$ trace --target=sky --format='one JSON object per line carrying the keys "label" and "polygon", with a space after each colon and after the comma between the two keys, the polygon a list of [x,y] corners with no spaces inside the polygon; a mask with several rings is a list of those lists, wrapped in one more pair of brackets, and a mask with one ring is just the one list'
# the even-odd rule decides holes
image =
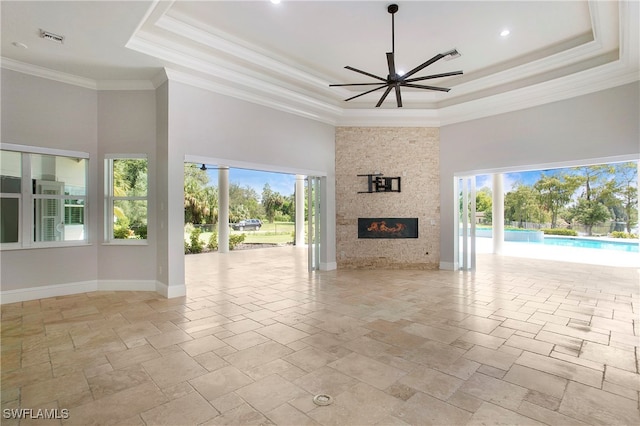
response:
{"label": "sky", "polygon": [[[289,196],[294,194],[295,180],[295,175],[291,174],[258,171],[245,169],[231,168],[229,174],[231,184],[236,183],[243,187],[249,186],[254,189],[260,197],[264,186],[268,182],[273,191],[279,193],[284,196]],[[554,172],[562,172],[569,169],[556,169],[554,170],[541,170],[504,173],[504,182],[503,187],[505,193],[512,191],[515,185],[519,183],[527,185],[532,185],[541,178],[542,173],[550,174]],[[488,175],[478,175],[476,178],[476,185],[477,189],[485,187],[492,188],[492,177],[489,173]],[[218,186],[218,173],[216,169],[209,169],[207,172],[210,178],[210,185]]]}
{"label": "sky", "polygon": [[[566,173],[570,172],[572,168],[560,168],[556,169],[551,169],[530,171],[503,173],[503,189],[505,194],[515,189],[515,185],[519,183],[526,185],[531,186],[538,181],[543,173],[548,176],[558,173]],[[476,189],[478,190],[484,187],[492,189],[492,175],[480,175],[476,176]],[[609,165],[614,165],[618,163],[609,163]]]}
{"label": "sky", "polygon": [[[294,194],[295,186],[295,175],[291,174],[268,172],[234,168],[229,169],[229,179],[230,183],[236,183],[243,187],[249,186],[254,189],[259,196],[261,196],[265,183],[269,184],[272,191],[277,192],[284,196],[289,196]],[[218,170],[212,169],[208,169],[207,173],[210,179],[210,185],[218,186]]]}
{"label": "sky", "polygon": [[[505,193],[509,192],[514,189],[514,184],[521,183],[525,185],[533,185],[540,177],[543,171],[539,170],[537,171],[518,172],[506,173],[503,174],[503,188]],[[479,189],[485,187],[492,189],[492,175],[478,175],[476,178],[476,188]]]}

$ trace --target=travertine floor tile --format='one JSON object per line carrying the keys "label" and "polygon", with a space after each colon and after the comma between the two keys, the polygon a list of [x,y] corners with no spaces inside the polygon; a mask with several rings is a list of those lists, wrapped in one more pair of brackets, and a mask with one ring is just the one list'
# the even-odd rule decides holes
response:
{"label": "travertine floor tile", "polygon": [[472,426],[501,425],[530,425],[541,426],[544,424],[530,418],[491,403],[485,402],[473,415],[467,425]]}
{"label": "travertine floor tile", "polygon": [[466,424],[471,417],[471,413],[457,407],[425,394],[418,392],[393,413],[393,414],[408,424],[417,425],[453,425]]}
{"label": "travertine floor tile", "polygon": [[631,425],[640,423],[640,411],[638,411],[637,402],[624,398],[619,397],[615,395],[580,383],[570,382],[558,412],[566,415],[591,424],[595,423],[600,424],[618,424]]}
{"label": "travertine floor tile", "polygon": [[327,365],[347,375],[369,384],[380,389],[384,389],[395,383],[398,379],[406,374],[404,371],[356,353],[352,353]]}
{"label": "travertine floor tile", "polygon": [[147,373],[159,387],[163,388],[171,386],[202,375],[208,371],[184,352],[177,352],[172,354],[144,362],[142,365]]}
{"label": "travertine floor tile", "polygon": [[312,399],[312,395],[278,375],[274,374],[265,378],[236,390],[235,392],[252,406],[261,412],[265,413],[293,399],[306,396]]}
{"label": "travertine floor tile", "polygon": [[568,380],[564,379],[560,377],[537,370],[535,370],[519,365],[514,365],[507,373],[504,377],[505,381],[558,398],[562,398],[564,394]]}
{"label": "travertine floor tile", "polygon": [[516,410],[524,399],[528,391],[527,389],[480,373],[475,373],[470,379],[466,381],[460,386],[460,390],[475,397],[508,409]]}
{"label": "travertine floor tile", "polygon": [[213,400],[238,389],[253,382],[251,378],[244,374],[236,368],[231,366],[227,366],[193,379],[189,382],[195,389],[209,401]]}
{"label": "travertine floor tile", "polygon": [[205,422],[214,418],[219,414],[217,410],[210,405],[200,394],[194,392],[151,409],[142,413],[141,417],[147,425],[166,425],[171,426],[183,424],[186,425],[196,425]]}
{"label": "travertine floor tile", "polygon": [[460,379],[427,367],[420,367],[401,378],[399,382],[409,387],[445,401],[465,382]]}
{"label": "travertine floor tile", "polygon": [[338,395],[334,395],[335,401],[332,405],[318,407],[312,410],[307,414],[317,422],[324,425],[345,425],[374,424],[395,410],[401,405],[402,401],[387,394],[371,386],[364,383],[360,383]]}
{"label": "travertine floor tile", "polygon": [[[347,425],[500,424],[597,425],[639,424],[640,295],[637,270],[480,255],[476,272],[377,270],[306,271],[306,250],[286,247],[186,256],[187,296],[167,300],[150,292],[96,292],[1,305],[2,409],[69,408],[71,418],[48,423],[146,425],[160,424],[251,425]],[[335,398],[330,406],[316,406],[311,397],[324,392]],[[32,421],[2,418],[3,425],[30,425]]]}

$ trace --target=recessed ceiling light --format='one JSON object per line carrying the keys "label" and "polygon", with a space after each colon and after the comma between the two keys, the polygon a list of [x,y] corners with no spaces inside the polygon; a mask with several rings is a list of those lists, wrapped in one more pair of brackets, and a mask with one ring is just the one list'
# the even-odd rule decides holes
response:
{"label": "recessed ceiling light", "polygon": [[281,0],[270,0],[272,4],[280,4],[281,2]]}
{"label": "recessed ceiling light", "polygon": [[13,42],[12,45],[19,48],[24,49],[28,49],[28,46],[26,44],[19,42]]}
{"label": "recessed ceiling light", "polygon": [[500,34],[501,37],[506,37],[510,35],[510,31],[509,29],[505,29],[501,31]]}

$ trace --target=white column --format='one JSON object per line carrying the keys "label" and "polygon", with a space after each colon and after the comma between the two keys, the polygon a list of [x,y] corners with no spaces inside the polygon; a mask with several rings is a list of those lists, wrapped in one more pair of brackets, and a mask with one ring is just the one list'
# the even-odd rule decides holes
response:
{"label": "white column", "polygon": [[305,177],[302,175],[296,175],[295,190],[295,243],[296,247],[304,247],[305,243],[304,238],[305,234],[304,221],[305,218],[304,213],[304,181]]}
{"label": "white column", "polygon": [[493,253],[498,254],[502,254],[503,250],[504,236],[504,199],[503,174],[497,173],[492,175],[492,227],[493,249]]}
{"label": "white column", "polygon": [[218,171],[218,196],[219,200],[218,213],[218,253],[229,253],[229,169],[225,167],[220,167]]}

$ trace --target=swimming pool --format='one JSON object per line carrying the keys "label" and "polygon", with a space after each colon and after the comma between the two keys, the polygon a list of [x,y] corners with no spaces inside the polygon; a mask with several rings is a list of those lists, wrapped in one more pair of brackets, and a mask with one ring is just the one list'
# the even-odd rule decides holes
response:
{"label": "swimming pool", "polygon": [[639,252],[639,242],[602,240],[597,239],[579,238],[563,237],[545,236],[542,244],[546,245],[587,248],[630,252]]}

